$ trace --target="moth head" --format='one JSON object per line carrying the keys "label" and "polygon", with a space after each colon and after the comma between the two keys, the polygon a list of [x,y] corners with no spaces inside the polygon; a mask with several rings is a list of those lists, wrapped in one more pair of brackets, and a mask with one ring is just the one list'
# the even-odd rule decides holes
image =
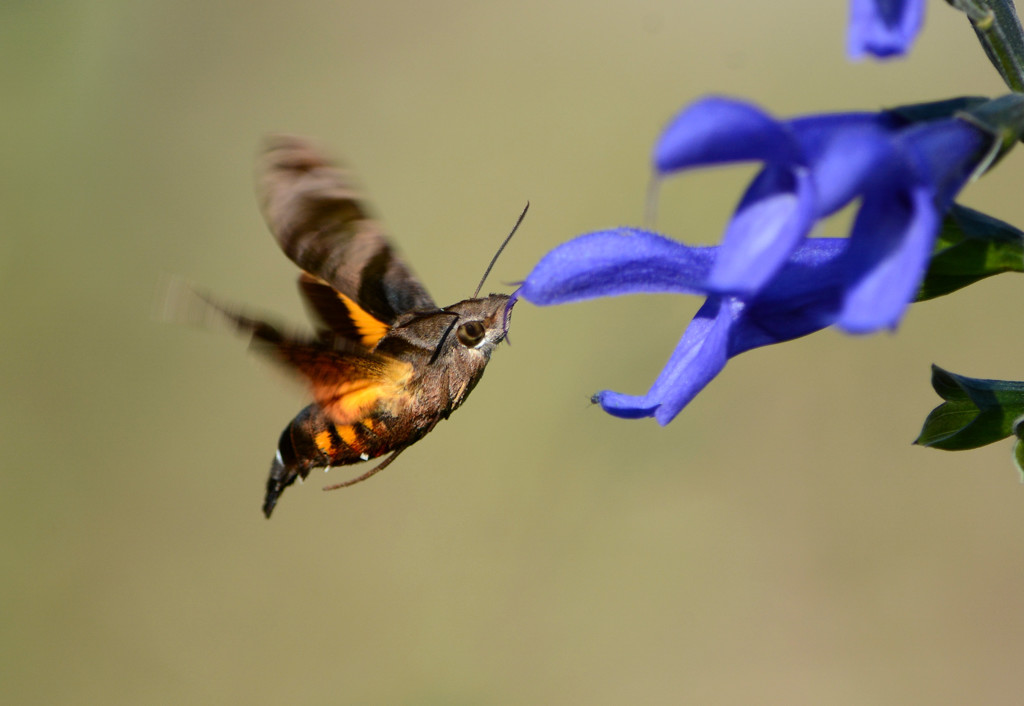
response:
{"label": "moth head", "polygon": [[446,308],[445,312],[457,316],[442,337],[431,361],[434,362],[440,353],[451,330],[455,329],[456,346],[468,351],[476,350],[483,354],[485,363],[496,345],[506,339],[511,310],[515,303],[517,297],[500,294],[491,294],[485,298],[477,297],[495,263],[520,226],[529,208],[528,201],[511,231],[501,244],[488,265],[471,299],[465,300]]}
{"label": "moth head", "polygon": [[503,294],[492,294],[487,297],[464,300],[448,307],[444,311],[452,316],[452,321],[446,334],[439,343],[439,349],[444,346],[448,337],[452,338],[451,345],[466,352],[474,351],[488,358],[491,352],[507,335],[508,321],[506,309],[511,297]]}

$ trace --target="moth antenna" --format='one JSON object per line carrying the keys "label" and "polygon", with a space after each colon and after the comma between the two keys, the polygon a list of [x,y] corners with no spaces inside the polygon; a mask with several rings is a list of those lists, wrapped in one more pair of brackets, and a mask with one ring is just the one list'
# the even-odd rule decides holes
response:
{"label": "moth antenna", "polygon": [[379,464],[362,475],[350,480],[340,483],[323,487],[324,491],[334,490],[350,486],[365,480],[379,472],[389,465],[406,447],[400,447]]}
{"label": "moth antenna", "polygon": [[512,230],[502,243],[493,257],[486,269],[474,293],[472,298],[476,299],[494,265],[501,254],[513,236],[524,219],[530,205],[529,200],[518,218]]}

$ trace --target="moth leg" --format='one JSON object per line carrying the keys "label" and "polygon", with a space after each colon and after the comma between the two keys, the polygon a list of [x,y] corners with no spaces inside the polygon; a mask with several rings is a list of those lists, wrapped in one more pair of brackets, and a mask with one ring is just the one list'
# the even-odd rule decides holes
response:
{"label": "moth leg", "polygon": [[334,490],[354,485],[367,479],[384,469],[393,461],[397,458],[400,453],[407,447],[401,447],[396,450],[382,462],[362,475],[344,482],[323,487],[324,491]]}

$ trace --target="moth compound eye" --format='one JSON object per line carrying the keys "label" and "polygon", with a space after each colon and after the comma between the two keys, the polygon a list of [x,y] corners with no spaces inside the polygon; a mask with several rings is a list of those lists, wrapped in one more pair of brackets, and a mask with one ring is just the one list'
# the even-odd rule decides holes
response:
{"label": "moth compound eye", "polygon": [[476,347],[483,339],[486,333],[486,329],[482,323],[478,321],[470,321],[460,326],[457,331],[457,338],[464,346],[471,347]]}

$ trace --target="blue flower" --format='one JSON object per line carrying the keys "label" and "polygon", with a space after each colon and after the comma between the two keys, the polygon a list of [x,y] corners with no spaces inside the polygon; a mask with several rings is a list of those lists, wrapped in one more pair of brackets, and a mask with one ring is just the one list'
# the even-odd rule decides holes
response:
{"label": "blue flower", "polygon": [[[654,416],[664,426],[723,369],[728,359],[749,349],[790,340],[833,325],[858,334],[895,326],[914,297],[927,265],[944,212],[965,183],[991,159],[999,144],[995,136],[999,129],[978,127],[984,120],[937,117],[912,123],[902,112],[818,114],[782,121],[749,104],[724,98],[709,98],[693,104],[669,123],[654,149],[655,171],[662,178],[687,168],[744,161],[760,161],[764,165],[747,189],[718,247],[691,247],[649,232],[623,229],[583,235],[549,252],[527,277],[517,295],[541,306],[639,292],[664,292],[701,295],[706,299],[648,393],[639,397],[605,390],[594,397],[607,412],[622,417]],[[860,205],[848,238],[808,238],[818,221],[856,200]]]}
{"label": "blue flower", "polygon": [[537,305],[552,305],[606,296],[636,293],[675,293],[705,295],[707,299],[695,316],[657,380],[645,396],[632,396],[606,390],[593,397],[608,413],[627,418],[654,416],[663,426],[673,419],[724,367],[728,359],[747,350],[804,336],[834,323],[842,307],[844,279],[843,256],[849,241],[842,239],[819,238],[802,240],[770,283],[754,294],[745,296],[722,294],[708,284],[721,249],[717,247],[692,247],[646,231],[620,229],[582,235],[553,249],[534,268],[516,294]]}
{"label": "blue flower", "polygon": [[847,54],[852,59],[860,59],[869,54],[881,58],[903,55],[908,51],[923,24],[925,5],[924,0],[851,0],[847,40]]}
{"label": "blue flower", "polygon": [[712,97],[694,103],[670,122],[655,146],[653,160],[658,175],[665,176],[687,168],[743,161],[760,161],[765,165],[749,186],[725,232],[706,286],[719,293],[749,296],[768,284],[818,222],[860,197],[862,204],[851,234],[852,243],[848,254],[846,310],[836,322],[846,330],[860,333],[897,325],[924,271],[943,211],[995,146],[993,136],[961,119],[944,118],[921,124],[910,124],[894,112],[814,115],[779,121],[755,106],[736,100]]}

